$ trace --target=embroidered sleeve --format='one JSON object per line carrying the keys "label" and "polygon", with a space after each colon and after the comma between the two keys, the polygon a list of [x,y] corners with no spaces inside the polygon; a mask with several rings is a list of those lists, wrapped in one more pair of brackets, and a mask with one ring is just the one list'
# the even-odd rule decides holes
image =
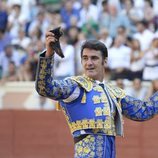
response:
{"label": "embroidered sleeve", "polygon": [[133,120],[142,121],[147,120],[151,118],[155,115],[158,114],[158,92],[157,92],[151,96],[148,101],[142,101],[129,96],[127,96],[121,100],[121,102],[123,114],[124,115],[128,118]]}
{"label": "embroidered sleeve", "polygon": [[78,84],[74,81],[68,78],[64,80],[53,80],[53,73],[52,71],[53,67],[53,63],[54,63],[52,59],[54,57],[48,58],[44,57],[45,52],[41,54],[39,59],[37,71],[36,78],[36,89],[39,94],[43,96],[48,97],[55,100],[62,100],[68,98],[74,91],[78,86]]}

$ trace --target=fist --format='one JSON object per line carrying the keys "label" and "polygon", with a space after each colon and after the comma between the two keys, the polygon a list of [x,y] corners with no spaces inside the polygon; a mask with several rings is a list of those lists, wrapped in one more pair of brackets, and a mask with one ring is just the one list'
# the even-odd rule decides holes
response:
{"label": "fist", "polygon": [[52,44],[56,42],[57,40],[55,37],[54,33],[53,33],[49,31],[47,31],[46,34],[45,38],[46,52],[46,57],[50,57],[50,56],[54,55],[54,50],[52,46]]}

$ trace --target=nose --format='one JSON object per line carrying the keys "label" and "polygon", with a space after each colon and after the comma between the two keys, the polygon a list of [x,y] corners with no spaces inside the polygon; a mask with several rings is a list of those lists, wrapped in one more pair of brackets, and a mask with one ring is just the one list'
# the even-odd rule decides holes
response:
{"label": "nose", "polygon": [[87,61],[87,65],[92,65],[93,63],[91,58],[88,58]]}

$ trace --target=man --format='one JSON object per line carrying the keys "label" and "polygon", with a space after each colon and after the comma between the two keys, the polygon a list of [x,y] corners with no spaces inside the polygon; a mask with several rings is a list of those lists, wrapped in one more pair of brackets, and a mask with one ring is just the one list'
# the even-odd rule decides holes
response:
{"label": "man", "polygon": [[74,139],[75,145],[75,158],[115,158],[116,153],[115,144],[115,136],[119,135],[123,136],[123,122],[122,117],[123,115],[133,120],[141,121],[150,119],[156,114],[158,113],[158,91],[146,102],[125,95],[125,92],[119,88],[113,86],[109,83],[104,82],[104,74],[105,76],[104,68],[107,62],[108,53],[107,49],[103,43],[99,41],[95,40],[89,40],[85,42],[82,46],[81,51],[81,61],[84,71],[84,75],[82,76],[70,77],[63,80],[53,80],[53,76],[51,72],[53,65],[53,59],[54,51],[51,45],[53,42],[54,44],[56,40],[54,34],[50,32],[46,32],[46,51],[41,54],[38,67],[36,83],[36,88],[39,94],[46,97],[59,101],[61,108],[65,115],[72,134]]}

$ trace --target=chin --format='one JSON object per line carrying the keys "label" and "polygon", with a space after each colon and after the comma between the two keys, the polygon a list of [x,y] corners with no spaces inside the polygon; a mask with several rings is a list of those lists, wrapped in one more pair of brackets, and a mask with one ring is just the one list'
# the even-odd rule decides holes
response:
{"label": "chin", "polygon": [[88,77],[95,80],[97,78],[96,75],[88,73],[89,74],[86,74]]}

